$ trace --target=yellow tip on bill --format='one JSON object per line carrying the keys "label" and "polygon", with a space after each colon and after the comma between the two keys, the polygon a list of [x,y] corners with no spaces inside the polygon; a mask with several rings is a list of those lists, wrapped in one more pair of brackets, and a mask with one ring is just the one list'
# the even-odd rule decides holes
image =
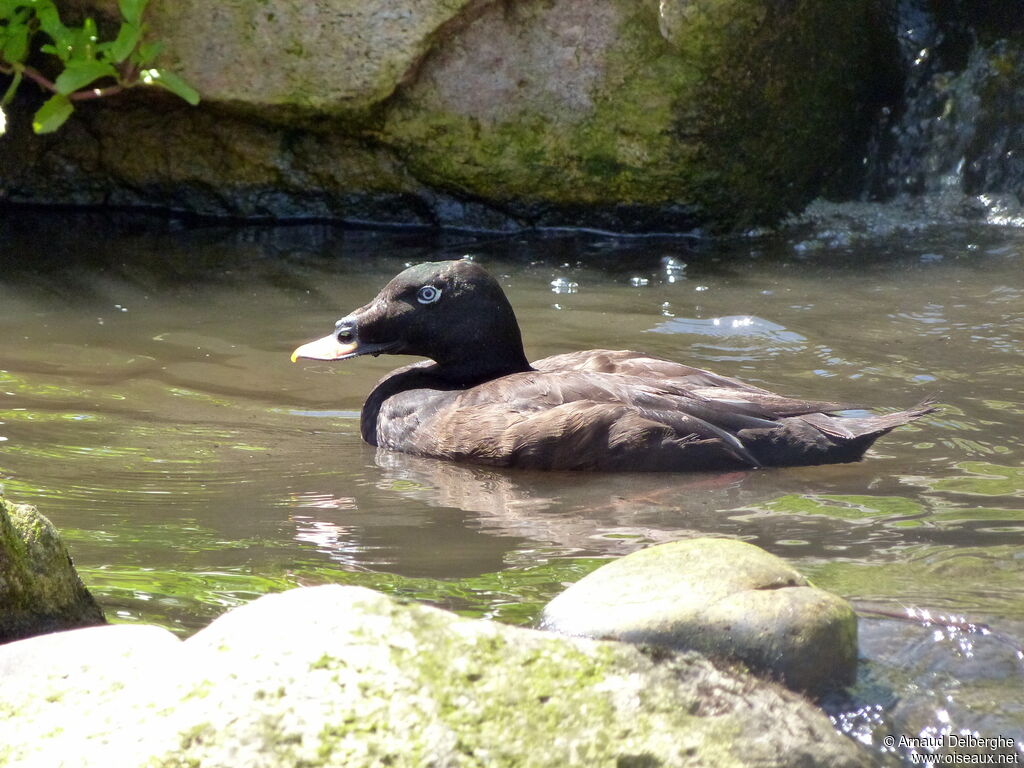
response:
{"label": "yellow tip on bill", "polygon": [[349,356],[358,349],[358,342],[343,344],[339,343],[335,335],[332,334],[300,346],[291,355],[292,362],[296,362],[299,357],[314,360],[332,361],[340,359],[345,356]]}

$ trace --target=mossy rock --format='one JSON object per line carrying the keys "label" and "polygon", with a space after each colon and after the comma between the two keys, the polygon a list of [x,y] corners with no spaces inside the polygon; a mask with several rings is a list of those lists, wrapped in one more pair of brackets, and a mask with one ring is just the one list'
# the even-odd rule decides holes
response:
{"label": "mossy rock", "polygon": [[[57,765],[70,754],[79,767],[108,766],[112,755],[124,767],[161,765],[446,766],[868,766],[871,756],[834,730],[826,717],[803,699],[774,685],[718,669],[697,654],[652,658],[627,644],[575,639],[458,616],[356,587],[322,586],[265,596],[224,616],[193,637],[178,645],[166,633],[110,632],[112,651],[93,654],[101,629],[65,633],[56,647],[52,638],[38,638],[0,648],[0,669],[17,668],[0,691],[0,763]],[[31,658],[37,646],[39,664],[9,664],[10,658]],[[96,664],[82,664],[92,654]]]}
{"label": "mossy rock", "polygon": [[[456,0],[238,0],[212,4],[189,0],[153,0],[147,18],[155,36],[166,44],[161,61],[195,84],[204,99],[198,111],[185,108],[167,94],[144,95],[141,88],[117,99],[82,105],[57,136],[34,138],[26,126],[34,104],[16,104],[0,153],[1,195],[18,202],[156,206],[203,214],[251,217],[312,217],[505,229],[536,225],[585,225],[627,230],[733,230],[777,222],[825,190],[853,177],[871,121],[866,106],[896,60],[890,32],[879,21],[881,0],[594,0],[515,0],[511,2]],[[114,0],[71,0],[70,9],[110,14]]]}
{"label": "mossy rock", "polygon": [[716,229],[732,229],[774,222],[821,192],[831,173],[844,166],[858,139],[859,114],[877,65],[868,60],[881,34],[870,3],[822,0],[677,0],[659,3],[615,0],[583,4],[563,0],[492,4],[430,55],[389,112],[383,136],[396,145],[417,177],[438,186],[489,200],[523,216],[553,223],[570,215],[632,216],[668,228],[703,225]]}
{"label": "mossy rock", "polygon": [[698,651],[714,657],[741,661],[752,669],[777,678],[793,689],[818,694],[853,683],[857,662],[857,617],[849,604],[838,596],[815,587],[781,559],[747,543],[726,539],[700,538],[650,547],[622,558],[592,572],[552,600],[543,610],[542,627],[567,634],[612,639]]}
{"label": "mossy rock", "polygon": [[0,643],[49,632],[104,623],[102,611],[80,580],[66,549],[53,525],[32,506],[12,503],[0,496]]}

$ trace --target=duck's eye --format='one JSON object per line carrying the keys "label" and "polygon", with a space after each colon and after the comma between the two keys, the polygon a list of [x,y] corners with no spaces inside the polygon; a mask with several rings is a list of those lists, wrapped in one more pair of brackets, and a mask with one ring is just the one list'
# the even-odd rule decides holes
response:
{"label": "duck's eye", "polygon": [[441,297],[441,290],[431,285],[425,285],[418,290],[416,296],[418,302],[422,304],[428,304],[436,302]]}

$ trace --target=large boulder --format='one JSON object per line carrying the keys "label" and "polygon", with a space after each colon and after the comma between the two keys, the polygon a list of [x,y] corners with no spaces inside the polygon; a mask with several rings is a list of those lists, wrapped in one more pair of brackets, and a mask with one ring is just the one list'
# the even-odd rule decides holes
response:
{"label": "large boulder", "polygon": [[857,618],[851,606],[839,596],[811,586],[803,576],[784,561],[751,544],[728,539],[700,538],[648,547],[595,570],[552,600],[543,610],[541,626],[573,635],[696,650],[714,656],[741,661],[754,670],[776,677],[793,689],[818,694],[853,683],[857,662]]}
{"label": "large boulder", "polygon": [[53,525],[32,506],[12,503],[0,496],[0,643],[49,632],[104,623],[102,611],[80,580],[67,551]]}
{"label": "large boulder", "polygon": [[555,0],[489,5],[426,59],[414,80],[396,96],[385,123],[385,139],[398,148],[416,177],[440,188],[457,189],[497,204],[522,217],[552,223],[562,220],[644,228],[701,226],[733,228],[775,221],[820,191],[828,170],[840,166],[850,145],[869,68],[865,58],[871,42],[869,3],[781,2],[774,0],[665,0],[661,2]]}
{"label": "large boulder", "polygon": [[[140,93],[84,104],[56,137],[35,138],[26,130],[29,105],[22,105],[0,145],[0,186],[8,199],[31,202],[154,205],[216,215],[313,216],[504,228],[534,224],[580,224],[637,229],[737,228],[774,221],[806,203],[855,160],[868,123],[864,105],[877,79],[887,73],[886,30],[878,23],[880,0],[857,4],[842,0],[513,0],[236,0],[212,4],[193,0],[153,0],[148,23],[165,46],[163,61],[196,85],[205,101],[198,110]],[[115,0],[69,0],[68,9],[111,15]]]}
{"label": "large boulder", "polygon": [[268,596],[230,612],[182,644],[152,629],[147,637],[137,628],[87,629],[0,647],[0,764],[99,766],[188,765],[443,766],[623,766],[868,766],[872,760],[852,741],[838,734],[823,714],[797,696],[775,686],[718,669],[697,654],[651,657],[630,645],[575,639],[460,617],[432,608],[407,604],[363,588],[325,585]]}
{"label": "large boulder", "polygon": [[[213,4],[200,0],[150,0],[145,18],[153,38],[166,43],[161,61],[197,88],[205,100],[222,104],[295,114],[360,117],[389,97],[428,52],[446,27],[457,20],[475,0],[253,0],[235,0]],[[111,25],[119,20],[118,0],[63,0],[61,4],[76,20],[85,15],[97,15]]]}

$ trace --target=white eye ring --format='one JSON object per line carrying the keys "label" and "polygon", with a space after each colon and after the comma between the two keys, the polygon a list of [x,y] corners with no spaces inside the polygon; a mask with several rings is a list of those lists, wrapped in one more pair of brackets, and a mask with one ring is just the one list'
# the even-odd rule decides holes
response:
{"label": "white eye ring", "polygon": [[416,295],[418,303],[425,304],[435,303],[441,297],[441,290],[431,285],[425,285],[418,290]]}

